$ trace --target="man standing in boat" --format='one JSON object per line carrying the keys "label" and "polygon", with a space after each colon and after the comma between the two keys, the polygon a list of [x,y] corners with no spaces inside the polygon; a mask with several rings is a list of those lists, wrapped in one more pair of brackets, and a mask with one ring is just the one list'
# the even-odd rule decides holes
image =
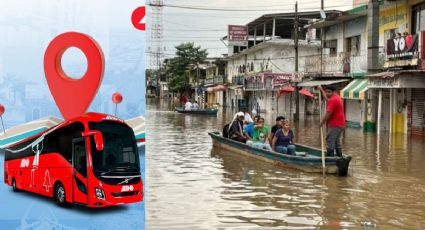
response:
{"label": "man standing in boat", "polygon": [[344,112],[343,102],[340,96],[335,92],[336,88],[333,86],[327,86],[325,91],[321,86],[318,87],[327,100],[327,107],[325,115],[320,123],[320,127],[327,123],[328,130],[326,138],[327,146],[327,156],[334,156],[335,154],[340,157],[342,157],[341,140],[340,142],[341,135],[345,128],[346,124]]}

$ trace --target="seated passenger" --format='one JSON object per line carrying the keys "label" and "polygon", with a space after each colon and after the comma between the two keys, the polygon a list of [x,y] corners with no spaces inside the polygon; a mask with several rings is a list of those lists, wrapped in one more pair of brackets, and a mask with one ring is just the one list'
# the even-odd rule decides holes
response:
{"label": "seated passenger", "polygon": [[254,117],[254,122],[249,124],[244,127],[244,132],[252,139],[253,137],[254,129],[260,117],[261,116],[257,115],[255,116]]}
{"label": "seated passenger", "polygon": [[235,116],[231,124],[230,123],[228,134],[230,139],[234,140],[239,142],[246,143],[247,139],[247,138],[244,133],[242,128],[244,119],[244,115],[242,112],[238,112]]}
{"label": "seated passenger", "polygon": [[191,110],[192,108],[192,104],[190,100],[189,100],[185,103],[184,108],[184,110]]}
{"label": "seated passenger", "polygon": [[290,125],[288,120],[285,120],[284,124],[283,122],[283,127],[277,131],[276,131],[272,144],[272,149],[277,152],[285,154],[294,155],[295,155],[294,134],[292,130],[290,129]]}
{"label": "seated passenger", "polygon": [[199,105],[197,101],[194,101],[193,105],[192,103],[192,110],[199,110]]}
{"label": "seated passenger", "polygon": [[275,134],[278,129],[282,128],[283,122],[285,121],[285,117],[281,116],[278,116],[276,119],[276,124],[272,126],[271,131],[269,137],[269,142],[272,143],[273,139],[273,138]]}
{"label": "seated passenger", "polygon": [[249,144],[253,146],[254,147],[268,150],[272,150],[272,149],[268,141],[268,131],[269,133],[268,126],[267,128],[264,124],[264,118],[259,118],[257,124],[254,129],[252,142],[251,140],[246,143]]}

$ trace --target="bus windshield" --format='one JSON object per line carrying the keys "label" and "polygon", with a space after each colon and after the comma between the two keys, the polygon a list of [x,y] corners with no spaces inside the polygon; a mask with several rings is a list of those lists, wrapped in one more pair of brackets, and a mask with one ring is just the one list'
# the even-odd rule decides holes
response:
{"label": "bus windshield", "polygon": [[104,145],[104,148],[101,152],[96,149],[93,136],[91,138],[91,143],[92,161],[94,173],[98,176],[119,174],[121,175],[131,173],[140,173],[140,166],[137,146],[134,134],[131,128],[121,123],[109,121],[96,122],[98,123],[90,122],[89,125],[90,130],[97,130],[102,133]]}

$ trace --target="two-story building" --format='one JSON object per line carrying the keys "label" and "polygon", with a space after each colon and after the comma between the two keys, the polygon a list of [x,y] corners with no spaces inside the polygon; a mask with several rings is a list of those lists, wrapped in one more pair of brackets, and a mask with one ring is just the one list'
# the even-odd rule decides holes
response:
{"label": "two-story building", "polygon": [[221,58],[215,58],[215,60],[208,66],[206,70],[206,74],[205,85],[207,93],[207,106],[212,107],[217,105],[222,106],[226,104],[226,82],[225,75],[227,62]]}
{"label": "two-story building", "polygon": [[209,57],[202,63],[196,65],[192,65],[188,66],[189,85],[190,85],[192,90],[189,96],[192,99],[198,101],[198,102],[202,108],[207,107],[212,107],[217,105],[224,105],[226,96],[226,83],[225,74],[227,62],[221,58],[217,58]]}
{"label": "two-story building", "polygon": [[[317,22],[308,25],[307,28],[312,29],[318,29],[323,31],[323,51],[321,55],[307,57],[305,62],[306,76],[330,80],[341,79],[341,81],[334,81],[339,89],[344,100],[347,124],[350,127],[368,127],[367,113],[367,109],[369,98],[367,93],[368,87],[367,82],[364,78],[368,72],[368,64],[367,60],[368,56],[367,5],[362,5],[351,10],[343,12],[339,15],[329,16]],[[345,88],[344,88],[350,80],[354,80]]]}
{"label": "two-story building", "polygon": [[[298,60],[296,59],[295,44],[295,25],[296,13],[291,13],[271,14],[265,15],[247,24],[248,30],[248,46],[243,47],[239,46],[229,46],[229,51],[227,59],[227,65],[228,81],[232,83],[228,88],[227,93],[227,105],[237,109],[243,105],[249,106],[250,111],[254,111],[269,114],[276,114],[289,116],[295,113],[296,100],[295,100],[297,91],[299,91],[299,95],[300,114],[304,114],[307,109],[304,105],[308,104],[313,108],[313,104],[310,99],[312,94],[304,89],[299,88],[295,88],[296,84],[301,81],[305,70],[304,65],[306,57],[320,54],[320,44],[318,40],[319,31],[302,29],[311,21],[320,18],[319,12],[302,12],[298,14]],[[329,15],[339,14],[339,11],[328,11]]]}
{"label": "two-story building", "polygon": [[[413,0],[400,0],[396,1],[371,1],[364,5],[360,4],[355,8],[333,17],[329,17],[309,25],[308,28],[324,29],[324,57],[322,62],[311,57],[307,59],[305,75],[313,73],[323,76],[343,76],[352,78],[352,82],[340,90],[340,94],[344,98],[346,111],[346,118],[349,124],[370,129],[376,129],[397,133],[425,135],[425,64],[423,50],[425,38],[423,35],[425,14],[421,13],[425,8],[425,1]],[[372,32],[375,26],[377,32]]]}

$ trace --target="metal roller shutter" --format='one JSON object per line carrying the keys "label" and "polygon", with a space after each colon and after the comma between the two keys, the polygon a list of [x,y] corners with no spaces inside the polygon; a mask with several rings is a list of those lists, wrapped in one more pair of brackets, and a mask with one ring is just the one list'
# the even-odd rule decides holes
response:
{"label": "metal roller shutter", "polygon": [[412,89],[412,134],[417,135],[425,135],[425,89]]}

